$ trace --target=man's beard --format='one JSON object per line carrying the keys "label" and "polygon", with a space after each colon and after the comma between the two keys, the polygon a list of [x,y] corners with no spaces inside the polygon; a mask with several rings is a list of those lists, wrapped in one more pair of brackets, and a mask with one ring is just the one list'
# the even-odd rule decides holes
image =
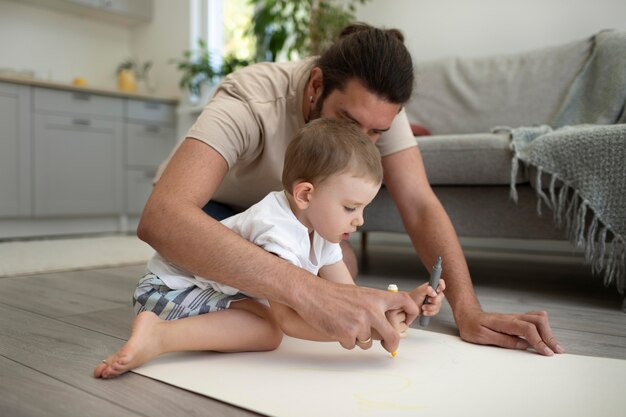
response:
{"label": "man's beard", "polygon": [[323,101],[320,99],[313,103],[311,108],[310,109],[307,121],[307,123],[320,118],[321,116]]}

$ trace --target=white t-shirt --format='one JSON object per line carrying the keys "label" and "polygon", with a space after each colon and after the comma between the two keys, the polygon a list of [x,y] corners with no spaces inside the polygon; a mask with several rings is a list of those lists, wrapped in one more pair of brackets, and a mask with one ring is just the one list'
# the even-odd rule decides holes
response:
{"label": "white t-shirt", "polygon": [[[296,217],[292,211],[284,191],[270,192],[265,198],[245,211],[222,221],[222,223],[249,241],[282,258],[316,275],[321,267],[334,264],[342,260],[342,252],[339,244],[329,242],[314,232],[312,242],[307,228]],[[194,275],[171,263],[157,253],[148,263],[148,270],[158,276],[169,288],[176,289],[188,288],[193,285],[205,289],[210,287],[223,293],[233,295],[242,292],[237,289],[210,279]]]}

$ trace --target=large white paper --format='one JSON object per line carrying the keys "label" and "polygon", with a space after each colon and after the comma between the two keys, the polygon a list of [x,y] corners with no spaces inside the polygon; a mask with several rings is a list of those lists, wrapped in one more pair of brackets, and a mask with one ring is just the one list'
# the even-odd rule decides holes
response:
{"label": "large white paper", "polygon": [[407,338],[402,341],[397,356],[393,358],[378,345],[367,351],[343,349],[339,344],[303,341],[286,337],[278,350],[270,352],[224,354],[207,352],[165,355],[135,370],[139,374],[250,410],[277,417],[336,416],[508,416],[604,416],[626,416],[626,361],[566,354],[544,357],[532,352],[508,350],[465,343],[457,337],[419,330],[410,329]]}

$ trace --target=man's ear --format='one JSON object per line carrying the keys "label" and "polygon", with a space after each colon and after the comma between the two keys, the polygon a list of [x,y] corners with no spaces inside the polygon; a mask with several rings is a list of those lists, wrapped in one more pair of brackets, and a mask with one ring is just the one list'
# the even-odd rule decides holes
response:
{"label": "man's ear", "polygon": [[310,100],[312,103],[317,101],[321,97],[323,90],[323,73],[322,69],[318,67],[314,67],[311,71],[310,77],[307,90],[307,95],[312,98]]}
{"label": "man's ear", "polygon": [[310,202],[311,196],[314,190],[314,186],[309,182],[297,182],[293,187],[292,193],[293,193],[294,200],[298,208],[302,210],[308,208]]}

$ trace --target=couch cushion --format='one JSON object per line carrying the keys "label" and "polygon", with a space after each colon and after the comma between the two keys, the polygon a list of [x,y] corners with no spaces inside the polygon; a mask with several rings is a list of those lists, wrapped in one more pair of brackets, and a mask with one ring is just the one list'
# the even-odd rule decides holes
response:
{"label": "couch cushion", "polygon": [[[425,136],[416,138],[422,155],[429,180],[432,185],[510,185],[512,153],[510,146],[510,135],[506,133],[481,133],[483,134]],[[528,181],[523,169],[519,169],[516,182],[520,183]]]}
{"label": "couch cushion", "polygon": [[411,122],[422,124],[435,135],[448,134],[489,132],[492,127],[502,125],[513,127],[547,123],[557,110],[569,87],[590,55],[593,43],[591,37],[584,40],[523,53],[477,58],[449,58],[432,61],[418,62],[416,66],[417,83],[415,97],[406,105],[407,115]]}
{"label": "couch cushion", "polygon": [[[508,187],[488,186],[446,186],[434,187],[434,191],[450,217],[458,235],[465,237],[475,237],[565,240],[565,232],[555,227],[551,214],[538,215],[536,210],[537,198],[533,189],[528,184],[518,187],[519,199],[517,204],[510,199]],[[385,187],[382,187],[372,203],[365,208],[363,226],[358,230],[373,232],[393,232],[404,233],[405,229],[398,210]]]}

